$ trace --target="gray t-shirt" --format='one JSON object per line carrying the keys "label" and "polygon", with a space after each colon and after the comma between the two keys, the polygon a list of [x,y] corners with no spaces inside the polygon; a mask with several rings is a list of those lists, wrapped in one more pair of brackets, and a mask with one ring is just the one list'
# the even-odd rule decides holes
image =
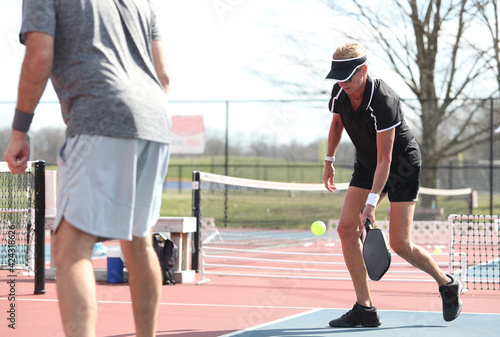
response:
{"label": "gray t-shirt", "polygon": [[23,19],[20,37],[21,43],[25,42],[26,33],[34,31],[46,33],[54,37],[55,44],[53,68],[51,75],[52,82],[61,104],[62,114],[67,126],[67,136],[71,137],[82,134],[122,138],[137,138],[164,143],[170,143],[170,120],[167,110],[167,98],[155,73],[151,45],[153,40],[160,40],[160,35],[154,10],[149,0],[23,0]]}

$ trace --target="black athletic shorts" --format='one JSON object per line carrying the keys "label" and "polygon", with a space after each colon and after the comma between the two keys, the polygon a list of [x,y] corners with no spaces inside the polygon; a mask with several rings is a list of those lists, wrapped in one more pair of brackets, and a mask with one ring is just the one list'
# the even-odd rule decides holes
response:
{"label": "black athletic shorts", "polygon": [[[388,180],[382,192],[386,193],[390,202],[400,202],[417,201],[419,192],[421,167],[419,155],[417,161],[415,155],[409,157],[405,156],[392,163]],[[375,168],[372,169],[364,167],[359,161],[356,161],[352,178],[350,182],[350,186],[371,190],[375,172]]]}

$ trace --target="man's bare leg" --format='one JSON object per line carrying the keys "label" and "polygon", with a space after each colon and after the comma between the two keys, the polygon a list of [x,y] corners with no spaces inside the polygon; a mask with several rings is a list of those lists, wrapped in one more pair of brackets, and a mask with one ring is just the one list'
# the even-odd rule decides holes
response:
{"label": "man's bare leg", "polygon": [[155,336],[162,284],[160,265],[156,253],[153,248],[151,235],[145,238],[133,237],[133,241],[121,241],[121,245],[129,275],[129,280],[137,337],[150,337]]}
{"label": "man's bare leg", "polygon": [[56,267],[56,282],[59,305],[63,326],[66,336],[94,337],[96,332],[97,308],[95,279],[91,260],[91,256],[96,237],[89,234],[85,233],[74,227],[70,223],[63,219],[55,235],[55,239],[52,249],[52,254]]}

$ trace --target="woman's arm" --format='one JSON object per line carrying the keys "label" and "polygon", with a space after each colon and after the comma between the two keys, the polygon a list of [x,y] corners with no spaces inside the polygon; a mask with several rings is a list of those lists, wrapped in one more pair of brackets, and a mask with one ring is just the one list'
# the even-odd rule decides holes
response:
{"label": "woman's arm", "polygon": [[[327,155],[333,157],[335,156],[341,139],[344,128],[341,119],[340,115],[334,113],[333,116],[329,132],[328,139],[328,146]],[[332,191],[336,189],[334,182],[334,178],[335,172],[332,161],[325,160],[325,166],[323,179],[325,186],[327,190]]]}
{"label": "woman's arm", "polygon": [[[374,176],[371,192],[369,192],[380,196],[385,185],[386,185],[389,175],[392,158],[392,153],[395,136],[396,127],[391,129],[377,133],[377,165]],[[367,204],[360,217],[361,221],[362,226],[368,217],[373,224],[375,221],[375,205],[371,205]]]}

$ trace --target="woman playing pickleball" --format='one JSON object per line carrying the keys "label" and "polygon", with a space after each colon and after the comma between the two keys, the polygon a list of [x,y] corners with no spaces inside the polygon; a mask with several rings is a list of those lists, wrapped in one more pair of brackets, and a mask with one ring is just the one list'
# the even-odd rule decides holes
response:
{"label": "woman playing pickleball", "polygon": [[420,186],[421,158],[419,147],[404,118],[399,96],[382,80],[373,78],[368,73],[367,56],[365,50],[357,43],[347,43],[337,48],[333,55],[331,69],[326,78],[337,82],[333,86],[329,107],[333,116],[328,136],[328,150],[325,157],[324,182],[327,189],[331,191],[335,190],[333,163],[343,131],[346,130],[356,149],[356,159],[352,176],[340,216],[338,231],[342,246],[344,258],[351,277],[356,295],[356,302],[351,310],[340,317],[329,322],[330,327],[352,327],[357,326],[376,327],[381,325],[380,317],[371,297],[366,268],[363,261],[360,234],[367,218],[375,225],[375,209],[382,198],[387,195],[390,202],[390,223],[389,236],[392,250],[411,264],[433,277],[438,284],[443,303],[443,316],[446,321],[451,321],[458,317],[462,307],[460,296],[462,289],[462,283],[450,275],[444,274],[426,250],[413,243],[411,236],[413,216]]}

